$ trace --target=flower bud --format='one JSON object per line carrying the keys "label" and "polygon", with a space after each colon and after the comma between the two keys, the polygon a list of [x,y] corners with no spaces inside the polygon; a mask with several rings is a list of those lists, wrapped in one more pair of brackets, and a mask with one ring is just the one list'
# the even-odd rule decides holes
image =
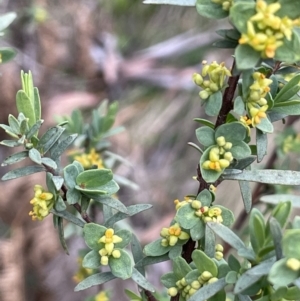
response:
{"label": "flower bud", "polygon": [[202,205],[200,201],[196,200],[193,200],[191,204],[192,208],[196,209],[200,209]]}
{"label": "flower bud", "polygon": [[210,95],[206,90],[202,90],[199,94],[200,98],[204,100],[206,100]]}
{"label": "flower bud", "polygon": [[173,235],[171,235],[169,239],[169,245],[172,246],[176,245],[177,241],[178,241],[178,237]]}
{"label": "flower bud", "polygon": [[230,150],[232,147],[232,143],[230,142],[226,142],[226,143],[223,148],[226,150]]}
{"label": "flower bud", "polygon": [[220,90],[217,84],[215,83],[210,83],[209,88],[212,92],[216,92]]}
{"label": "flower bud", "polygon": [[215,249],[216,251],[223,252],[224,249],[222,245],[221,244],[217,244],[215,247]]}
{"label": "flower bud", "polygon": [[216,282],[217,280],[218,282],[218,278],[214,277],[208,280],[208,284],[211,284]]}
{"label": "flower bud", "polygon": [[219,160],[220,167],[223,169],[227,168],[230,164],[230,162],[229,161],[225,159],[220,159],[222,160]]}
{"label": "flower bud", "polygon": [[116,257],[116,259],[121,257],[121,253],[120,250],[113,250],[112,255],[115,259]]}
{"label": "flower bud", "polygon": [[180,281],[183,286],[186,286],[187,284],[185,277],[184,279],[183,277]]}
{"label": "flower bud", "polygon": [[191,285],[192,288],[197,290],[198,289],[201,287],[201,283],[200,285],[199,281],[196,280],[192,282]]}
{"label": "flower bud", "polygon": [[208,271],[204,271],[201,275],[201,279],[205,281],[206,281],[212,278],[214,276]]}
{"label": "flower bud", "polygon": [[217,144],[221,147],[225,145],[226,143],[224,136],[220,136],[217,138],[216,139]]}
{"label": "flower bud", "polygon": [[193,80],[196,85],[201,86],[203,82],[203,78],[200,74],[196,73],[194,73],[193,76]]}
{"label": "flower bud", "polygon": [[178,293],[178,291],[176,287],[172,287],[168,289],[168,295],[172,297],[175,297]]}
{"label": "flower bud", "polygon": [[216,252],[215,253],[215,257],[217,260],[221,260],[223,257],[224,256],[222,252],[218,251]]}
{"label": "flower bud", "polygon": [[160,231],[160,236],[163,237],[165,237],[169,235],[169,229],[167,228],[162,228],[161,233]]}
{"label": "flower bud", "polygon": [[101,261],[100,261],[102,265],[108,265],[108,256],[102,256],[101,259]]}
{"label": "flower bud", "polygon": [[191,296],[196,293],[197,289],[191,288],[188,292],[189,296]]}
{"label": "flower bud", "polygon": [[286,266],[290,269],[294,271],[299,271],[300,269],[300,261],[298,259],[294,258],[289,258],[286,263]]}
{"label": "flower bud", "polygon": [[231,152],[226,152],[223,157],[225,157],[223,158],[230,162],[233,160],[233,157]]}
{"label": "flower bud", "polygon": [[164,248],[165,247],[169,246],[169,243],[167,239],[162,239],[161,244]]}

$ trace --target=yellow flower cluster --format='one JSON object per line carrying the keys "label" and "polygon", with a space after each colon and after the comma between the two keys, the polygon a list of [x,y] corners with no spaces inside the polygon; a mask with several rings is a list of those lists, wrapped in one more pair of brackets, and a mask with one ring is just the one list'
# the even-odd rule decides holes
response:
{"label": "yellow flower cluster", "polygon": [[195,210],[195,215],[202,218],[204,222],[216,222],[221,223],[223,222],[222,213],[222,209],[218,207],[213,207],[209,208],[208,206],[202,206],[202,205],[201,201],[195,200],[191,203],[192,208],[196,209]]}
{"label": "yellow flower cluster", "polygon": [[174,200],[174,202],[176,210],[180,209],[181,207],[192,202],[192,199],[188,198],[190,197],[185,197],[183,201],[179,201],[178,199]]}
{"label": "yellow flower cluster", "polygon": [[[259,72],[254,72],[253,75],[254,82],[250,87],[250,91],[249,96],[247,100],[247,104],[251,120],[251,125],[254,127],[260,123],[262,118],[267,118],[266,112],[268,108],[267,101],[265,97],[270,90],[270,85],[272,82],[272,80],[265,77],[265,75]],[[250,120],[245,119],[246,124],[250,124]]]}
{"label": "yellow flower cluster", "polygon": [[221,136],[216,139],[217,143],[217,146],[212,148],[209,153],[209,159],[204,162],[203,161],[202,167],[205,169],[216,170],[214,171],[220,172],[229,166],[233,158],[232,154],[229,150],[233,147],[231,142],[226,142],[225,137]]}
{"label": "yellow flower cluster", "polygon": [[268,4],[262,0],[258,0],[256,3],[256,14],[250,18],[247,22],[247,33],[243,33],[239,41],[239,44],[248,44],[257,51],[261,52],[261,56],[264,58],[273,58],[275,55],[276,49],[280,47],[283,43],[284,38],[290,41],[292,37],[292,33],[294,26],[299,26],[299,19],[292,20],[286,16],[282,19],[274,14],[281,8],[281,4],[279,2]]}
{"label": "yellow flower cluster", "polygon": [[162,240],[161,245],[165,247],[170,246],[175,246],[178,241],[178,239],[183,240],[189,239],[190,235],[186,232],[182,231],[179,224],[177,223],[176,223],[168,228],[164,228],[161,230],[160,235],[163,239]]}
{"label": "yellow flower cluster", "polygon": [[193,73],[193,81],[194,81],[196,85],[200,86],[203,90],[199,93],[200,98],[204,100],[205,100],[211,95],[216,92],[221,90],[224,87],[225,83],[226,76],[231,76],[231,72],[225,67],[224,63],[219,64],[215,61],[208,65],[206,61],[201,62],[204,66],[202,69],[201,75],[197,73]]}
{"label": "yellow flower cluster", "polygon": [[233,4],[233,0],[211,0],[211,2],[222,5],[222,9],[225,11],[229,11],[230,8]]}
{"label": "yellow flower cluster", "polygon": [[77,261],[79,268],[76,273],[73,277],[73,281],[77,283],[81,282],[83,280],[89,276],[93,274],[93,270],[91,269],[85,268],[82,266],[82,262],[83,260],[80,256],[77,260]]}
{"label": "yellow flower cluster", "polygon": [[103,291],[102,291],[96,295],[94,299],[94,301],[109,301],[109,298],[107,292]]}
{"label": "yellow flower cluster", "polygon": [[284,153],[288,153],[294,149],[300,149],[300,134],[295,135],[297,136],[291,135],[289,135],[284,139],[283,144],[283,151]]}
{"label": "yellow flower cluster", "polygon": [[114,231],[111,227],[105,231],[105,235],[100,238],[98,242],[99,243],[104,243],[104,248],[103,248],[99,250],[99,254],[101,257],[101,264],[104,265],[108,265],[108,262],[109,256],[113,256],[115,258],[120,258],[121,254],[120,250],[114,249],[114,244],[117,243],[122,242],[122,238],[116,235],[114,235]]}
{"label": "yellow flower cluster", "polygon": [[92,148],[88,154],[83,154],[75,156],[74,159],[75,160],[82,164],[82,165],[85,169],[89,169],[93,167],[93,166],[97,166],[98,168],[99,169],[104,168],[103,162],[100,155],[96,152],[94,148]]}
{"label": "yellow flower cluster", "polygon": [[53,194],[44,190],[42,186],[38,185],[34,185],[34,193],[35,191],[34,197],[30,202],[33,206],[33,210],[29,212],[29,215],[32,216],[32,220],[43,220],[48,214],[49,216],[49,211],[53,208],[54,204]]}
{"label": "yellow flower cluster", "polygon": [[197,278],[199,279],[195,280],[189,284],[187,282],[185,278],[179,279],[176,283],[176,287],[172,287],[168,289],[168,294],[172,297],[176,296],[179,292],[180,293],[182,297],[187,299],[196,293],[196,291],[200,289],[203,286],[216,282],[219,279],[213,276],[209,271],[205,271]]}

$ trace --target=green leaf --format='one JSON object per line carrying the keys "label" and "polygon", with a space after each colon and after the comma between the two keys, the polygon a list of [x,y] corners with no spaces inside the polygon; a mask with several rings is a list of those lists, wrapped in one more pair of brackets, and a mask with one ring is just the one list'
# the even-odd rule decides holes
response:
{"label": "green leaf", "polygon": [[230,245],[237,250],[244,249],[246,249],[246,247],[240,238],[231,230],[227,227],[221,224],[212,222],[208,222],[207,225],[221,238]]}
{"label": "green leaf", "polygon": [[215,137],[215,131],[211,127],[205,126],[199,127],[201,128],[196,129],[196,136],[198,140],[203,146],[208,147],[216,144]]}
{"label": "green leaf", "polygon": [[113,180],[112,180],[107,183],[101,186],[97,187],[87,187],[83,188],[77,185],[76,184],[75,188],[80,191],[84,194],[92,198],[97,198],[97,196],[102,195],[112,195],[116,193],[119,189],[119,187],[117,183]]}
{"label": "green leaf", "polygon": [[80,219],[76,217],[72,214],[67,211],[60,211],[60,212],[54,209],[53,209],[49,211],[51,212],[51,213],[59,217],[61,217],[65,219],[82,228],[84,227],[85,223],[85,222]]}
{"label": "green leaf", "polygon": [[98,250],[100,249],[100,245],[98,242],[100,238],[104,235],[107,228],[104,227],[100,225],[93,223],[87,223],[89,224],[85,224],[83,230],[83,236],[85,241],[87,245],[90,249]]}
{"label": "green leaf", "polygon": [[58,229],[59,237],[61,245],[63,248],[67,255],[69,255],[68,247],[67,246],[64,236],[63,220],[60,216],[60,218],[58,218]]}
{"label": "green leaf", "polygon": [[272,195],[267,195],[260,197],[260,201],[265,202],[263,203],[273,204],[277,205],[278,203],[283,202],[289,201],[292,203],[292,207],[295,208],[300,208],[300,197],[296,195],[282,194],[276,194]]}
{"label": "green leaf", "polygon": [[[233,5],[230,9],[230,19],[239,32],[243,33],[247,33],[247,22],[245,22],[245,20],[249,20],[252,16],[256,14],[255,3],[251,1],[251,3],[243,1],[244,2],[238,2]],[[248,56],[244,56],[245,59]],[[246,68],[244,69],[248,69],[250,68]],[[243,16],[243,18],[240,17]]]}
{"label": "green leaf", "polygon": [[84,256],[82,263],[83,268],[96,269],[101,265],[101,258],[99,254],[99,251],[93,250],[89,252]]}
{"label": "green leaf", "polygon": [[267,145],[268,147],[267,135],[258,129],[256,131],[256,136],[257,154],[257,160],[259,164],[263,159],[264,157],[267,153]]}
{"label": "green leaf", "polygon": [[210,207],[210,206],[212,202],[212,195],[210,191],[206,189],[203,190],[198,194],[196,199],[200,201],[201,201],[202,205],[202,206],[206,206]]}
{"label": "green leaf", "polygon": [[77,185],[78,185],[82,188],[97,188],[104,185],[113,179],[113,175],[111,170],[109,169],[90,169],[92,170],[88,170],[84,171],[77,176],[76,181]]}
{"label": "green leaf", "polygon": [[136,205],[132,205],[127,207],[127,213],[119,212],[115,214],[105,222],[104,226],[109,227],[113,226],[113,225],[119,221],[124,219],[135,215],[139,213],[149,209],[152,208],[152,205],[148,204],[138,204]]}
{"label": "green leaf", "polygon": [[176,282],[181,279],[176,278],[178,277],[173,273],[175,272],[170,272],[165,274],[160,278],[160,282],[167,288],[176,287]]}
{"label": "green leaf", "polygon": [[201,275],[197,269],[196,269],[194,270],[193,270],[187,274],[184,278],[185,278],[187,283],[190,284],[194,281],[199,279],[197,278]]}
{"label": "green leaf", "polygon": [[287,257],[292,258],[296,258],[300,260],[300,234],[300,229],[289,229],[288,231],[287,229],[283,237],[282,242],[283,254]]}
{"label": "green leaf", "polygon": [[8,147],[16,147],[21,145],[23,144],[18,141],[10,140],[4,140],[0,142],[0,144]]}
{"label": "green leaf", "polygon": [[214,124],[211,122],[205,119],[201,118],[194,118],[193,121],[195,121],[199,123],[209,127],[213,129],[214,129]]}
{"label": "green leaf", "polygon": [[219,113],[221,109],[222,105],[222,100],[223,98],[222,93],[221,91],[217,91],[209,96],[209,97],[205,102],[205,111],[208,116],[217,116]]}
{"label": "green leaf", "polygon": [[80,192],[75,189],[72,188],[68,189],[68,190],[66,194],[67,203],[71,205],[78,203],[80,203],[82,196]]}
{"label": "green leaf", "polygon": [[243,172],[239,174],[229,175],[222,175],[222,178],[226,180],[243,180],[252,182],[256,182],[269,184],[276,185],[300,185],[300,172],[293,171],[279,170],[269,170],[265,169],[267,170],[243,170]]}
{"label": "green leaf", "polygon": [[235,41],[228,39],[220,39],[222,40],[218,40],[212,44],[214,47],[228,49],[232,49],[236,48],[238,44],[237,41]]}
{"label": "green leaf", "polygon": [[[134,261],[136,263],[140,262],[144,257],[142,247],[140,242],[137,237],[133,232],[132,234],[131,245],[131,249]],[[137,270],[143,275],[145,275],[145,268],[142,266],[137,267],[136,265]]]}
{"label": "green leaf", "polygon": [[174,274],[178,277],[176,278],[181,279],[184,277],[191,271],[192,271],[191,267],[188,264],[182,257],[178,257],[173,260],[173,268]]}
{"label": "green leaf", "polygon": [[29,140],[37,133],[44,121],[45,120],[39,120],[31,127],[26,135],[27,139]]}
{"label": "green leaf", "polygon": [[156,264],[162,262],[170,260],[168,254],[163,254],[165,255],[157,256],[149,256],[145,257],[141,260],[137,262],[135,266],[138,267],[142,267],[144,266]]}
{"label": "green leaf", "polygon": [[230,253],[228,260],[228,264],[231,269],[232,270],[238,273],[240,272],[241,266],[240,262],[231,254]]}
{"label": "green leaf", "polygon": [[18,139],[19,137],[14,131],[11,127],[4,124],[0,124],[0,128],[4,129],[7,134],[14,138]]}
{"label": "green leaf", "polygon": [[195,264],[197,268],[201,275],[204,271],[209,271],[215,278],[218,274],[218,269],[216,263],[202,251],[197,249],[193,251],[192,256],[193,261]]}
{"label": "green leaf", "polygon": [[[252,300],[249,296],[238,294],[237,293],[238,299],[240,301],[251,301]],[[264,301],[269,301],[269,296],[266,296],[268,300],[266,300]],[[263,300],[259,300],[262,301],[263,301]]]}
{"label": "green leaf", "polygon": [[197,217],[198,219],[197,223],[191,228],[190,233],[192,240],[197,241],[204,237],[205,233],[205,225],[201,218]]}
{"label": "green leaf", "polygon": [[272,216],[277,220],[282,228],[284,228],[288,221],[291,211],[291,202],[289,201],[281,203],[280,203],[272,210],[271,215]]}
{"label": "green leaf", "polygon": [[165,247],[161,245],[162,238],[161,240],[161,238],[157,240],[146,245],[144,249],[144,254],[147,256],[160,256],[165,254],[168,253],[171,248],[171,246],[169,246]]}
{"label": "green leaf", "polygon": [[277,14],[279,16],[283,18],[283,17],[287,16],[292,19],[299,18],[300,14],[300,9],[298,3],[292,0],[281,0],[277,1],[281,4],[281,7]]}
{"label": "green leaf", "polygon": [[254,208],[253,208],[250,215],[249,226],[250,237],[251,245],[256,254],[258,254],[261,248],[262,249],[263,248],[265,241],[265,229],[266,229],[263,215],[261,213],[258,209]]}
{"label": "green leaf", "polygon": [[32,127],[36,122],[35,116],[35,112],[33,106],[33,105],[30,99],[27,95],[23,90],[19,90],[17,93],[16,97],[16,101],[17,109],[19,113],[23,113],[25,116],[25,117],[29,119],[28,122],[29,126]]}
{"label": "green leaf", "polygon": [[268,117],[264,118],[263,117],[260,121],[260,123],[256,125],[256,128],[262,131],[262,132],[269,133],[273,133],[274,130],[273,126]]}
{"label": "green leaf", "polygon": [[284,39],[284,42],[276,51],[274,59],[277,60],[292,64],[296,61],[299,61],[300,58],[298,50],[300,47],[300,38],[297,30],[295,28],[293,31],[293,36],[292,34],[291,40]]}
{"label": "green leaf", "polygon": [[206,285],[201,288],[193,295],[187,300],[191,301],[204,301],[213,296],[218,292],[222,290],[226,285],[225,279],[223,278],[222,278],[217,281],[211,284]]}
{"label": "green leaf", "polygon": [[20,134],[20,125],[18,120],[13,115],[9,114],[8,119],[9,126],[11,127],[12,131],[16,134]]}
{"label": "green leaf", "polygon": [[281,227],[279,223],[274,217],[270,217],[270,220],[268,221],[269,227],[270,225],[270,230],[272,237],[275,249],[276,257],[277,260],[281,259],[283,257],[283,253],[281,244],[282,240],[282,234]]}
{"label": "green leaf", "polygon": [[11,48],[0,48],[0,54],[1,58],[0,63],[1,64],[5,63],[11,60],[15,57],[17,53],[16,50],[15,50]]}
{"label": "green leaf", "polygon": [[28,151],[21,151],[23,152],[16,153],[6,158],[2,164],[0,165],[3,166],[4,166],[16,163],[21,161],[28,157]]}
{"label": "green leaf", "polygon": [[42,162],[41,154],[40,153],[37,149],[33,148],[29,150],[29,157],[34,163],[41,164]]}
{"label": "green leaf", "polygon": [[[245,44],[241,45],[238,45],[236,49],[235,50],[235,55],[237,67],[240,70],[252,69],[256,66],[260,59],[260,53],[255,50],[250,46]],[[243,21],[244,25],[245,24],[247,23]]]}
{"label": "green leaf", "polygon": [[111,269],[112,274],[115,276],[124,280],[129,278],[132,276],[133,270],[132,260],[131,259],[127,252],[121,249],[117,249],[119,250],[121,254],[121,258],[115,258],[112,256],[109,257],[109,265]]}
{"label": "green leaf", "polygon": [[122,241],[114,244],[118,248],[122,248],[122,249],[126,247],[131,241],[132,237],[132,232],[128,230],[124,229],[120,229],[115,232],[115,235],[120,236],[122,239]]}
{"label": "green leaf", "polygon": [[177,213],[175,217],[175,220],[178,221],[181,226],[185,229],[190,229],[192,228],[198,223],[199,219],[200,218],[195,215],[195,210],[188,204],[187,204],[178,209]]}
{"label": "green leaf", "polygon": [[51,158],[56,160],[56,159],[60,157],[65,150],[73,143],[76,138],[77,138],[78,134],[75,134],[68,136],[57,144],[51,149],[50,156]]}
{"label": "green leaf", "polygon": [[61,211],[65,211],[66,209],[66,205],[61,196],[59,195],[55,203],[55,207],[54,205],[55,210],[60,212]]}
{"label": "green leaf", "polygon": [[282,286],[278,288],[272,293],[271,297],[271,301],[277,300],[281,300],[286,295],[288,288],[286,286]]}
{"label": "green leaf", "polygon": [[131,276],[132,280],[136,282],[138,285],[140,287],[148,291],[155,292],[155,289],[151,283],[140,273],[137,269],[133,268],[132,274]]}
{"label": "green leaf", "polygon": [[227,284],[233,284],[237,282],[238,277],[238,273],[235,271],[231,271],[226,275],[225,280]]}
{"label": "green leaf", "polygon": [[127,289],[125,289],[125,293],[130,300],[133,300],[131,299],[138,301],[142,301],[141,297],[136,294],[133,292]]}
{"label": "green leaf", "polygon": [[35,86],[33,89],[34,95],[33,100],[34,98],[34,106],[35,116],[35,120],[37,121],[41,119],[41,103],[38,89]]}
{"label": "green leaf", "polygon": [[57,126],[49,129],[40,139],[38,143],[37,147],[44,155],[49,150],[60,137],[64,131],[65,129],[65,128],[58,126]]}
{"label": "green leaf", "polygon": [[245,111],[245,104],[241,96],[237,96],[234,101],[234,112],[238,114],[239,115],[243,115]]}
{"label": "green leaf", "polygon": [[224,18],[228,16],[228,11],[223,10],[222,5],[214,3],[210,0],[197,0],[196,5],[197,10],[199,14],[205,17],[215,19],[220,19]]}
{"label": "green leaf", "polygon": [[223,135],[226,141],[227,142],[231,142],[234,144],[235,144],[244,140],[247,134],[247,131],[243,125],[239,122],[231,122],[233,123],[224,124],[220,126],[216,129],[215,136],[215,138],[217,138]]}
{"label": "green leaf", "polygon": [[172,5],[187,6],[195,6],[196,0],[144,0],[143,3],[146,4],[168,4]]}
{"label": "green leaf", "polygon": [[288,101],[289,99],[293,97],[299,92],[300,88],[299,84],[300,80],[300,74],[296,74],[289,82],[287,82],[284,86],[279,92],[274,99],[274,104],[276,105],[279,103]]}
{"label": "green leaf", "polygon": [[76,185],[76,179],[79,173],[78,169],[74,163],[67,165],[64,169],[64,179],[66,184],[69,189],[74,189]]}
{"label": "green leaf", "polygon": [[88,277],[81,282],[76,286],[74,290],[75,292],[83,290],[96,285],[100,285],[116,278],[111,272],[102,272],[104,273],[100,273],[92,275]]}
{"label": "green leaf", "polygon": [[33,166],[28,166],[20,168],[10,171],[3,176],[2,179],[4,181],[14,179],[32,174],[40,172],[45,171],[44,167],[35,165]]}
{"label": "green leaf", "polygon": [[173,260],[177,257],[180,256],[181,256],[182,250],[182,245],[178,244],[177,243],[174,247],[173,245],[169,252],[169,254],[168,254],[170,259]]}
{"label": "green leaf", "polygon": [[216,205],[218,206],[213,206],[212,208],[216,207],[221,209],[222,211],[221,215],[223,219],[222,225],[223,223],[223,225],[228,227],[232,225],[234,222],[235,221],[234,216],[232,211],[225,207],[220,205]]}
{"label": "green leaf", "polygon": [[299,277],[299,272],[291,269],[287,267],[286,262],[287,264],[287,258],[284,258],[274,263],[271,270],[269,271],[268,280],[270,282],[277,286],[287,286],[289,285],[295,280]]}
{"label": "green leaf", "polygon": [[127,210],[126,206],[117,199],[109,196],[99,196],[97,197],[93,197],[94,201],[101,203],[105,205],[113,208],[123,213],[127,214],[128,211]]}
{"label": "green leaf", "polygon": [[17,16],[15,12],[10,12],[0,16],[0,32],[7,28],[14,20]]}
{"label": "green leaf", "polygon": [[298,100],[289,100],[291,101],[282,102],[275,105],[272,109],[272,111],[277,113],[290,115],[294,116],[295,115],[299,115],[300,113],[300,101]]}
{"label": "green leaf", "polygon": [[240,276],[234,288],[234,293],[236,294],[241,293],[251,286],[257,282],[264,276],[268,275],[274,263],[274,259],[273,259],[261,263],[258,265],[248,270]]}
{"label": "green leaf", "polygon": [[205,249],[204,251],[207,256],[211,258],[213,258],[215,255],[215,249],[216,241],[214,232],[209,227],[205,227]]}
{"label": "green leaf", "polygon": [[250,183],[246,181],[239,181],[240,190],[241,192],[244,205],[245,210],[248,214],[250,212],[252,205],[252,195]]}
{"label": "green leaf", "polygon": [[44,158],[41,158],[41,162],[42,164],[47,166],[54,170],[58,169],[57,168],[57,165],[55,161],[54,161],[50,158],[46,157],[42,157]]}

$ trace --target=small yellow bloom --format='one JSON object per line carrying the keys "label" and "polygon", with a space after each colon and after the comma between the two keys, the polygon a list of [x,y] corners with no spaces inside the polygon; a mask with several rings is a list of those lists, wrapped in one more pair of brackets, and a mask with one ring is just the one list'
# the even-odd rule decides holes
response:
{"label": "small yellow bloom", "polygon": [[174,246],[178,241],[178,239],[183,240],[185,240],[189,238],[190,237],[188,233],[183,231],[178,223],[175,223],[175,224],[171,226],[168,228],[163,228],[160,233],[161,237],[163,237],[162,243],[162,246],[169,246],[167,245]]}
{"label": "small yellow bloom", "polygon": [[75,160],[82,164],[82,165],[85,169],[89,169],[93,167],[93,166],[97,166],[98,168],[99,169],[104,168],[103,162],[101,157],[99,153],[98,154],[94,148],[92,148],[88,154],[83,154],[75,156],[74,159]]}
{"label": "small yellow bloom", "polygon": [[103,291],[99,293],[95,296],[95,297],[94,301],[109,301],[109,298],[107,292]]}
{"label": "small yellow bloom", "polygon": [[49,215],[51,209],[53,208],[54,204],[53,194],[44,190],[42,186],[38,185],[35,185],[34,188],[35,193],[34,197],[30,202],[33,206],[33,210],[29,212],[29,215],[32,216],[32,220],[42,220],[48,215]]}
{"label": "small yellow bloom", "polygon": [[265,105],[259,108],[253,107],[254,106],[249,106],[251,118],[253,127],[257,126],[261,121],[262,118],[266,118],[267,116],[265,112],[267,111],[268,107],[268,105]]}
{"label": "small yellow bloom", "polygon": [[299,271],[300,269],[300,261],[298,259],[294,258],[289,258],[286,263],[286,266],[290,269],[294,271]]}

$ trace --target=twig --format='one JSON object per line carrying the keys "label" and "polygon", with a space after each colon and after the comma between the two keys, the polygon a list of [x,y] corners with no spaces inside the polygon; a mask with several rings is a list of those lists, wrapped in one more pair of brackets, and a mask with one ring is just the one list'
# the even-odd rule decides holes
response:
{"label": "twig", "polygon": [[152,294],[150,291],[146,290],[144,290],[146,296],[148,301],[158,301]]}

